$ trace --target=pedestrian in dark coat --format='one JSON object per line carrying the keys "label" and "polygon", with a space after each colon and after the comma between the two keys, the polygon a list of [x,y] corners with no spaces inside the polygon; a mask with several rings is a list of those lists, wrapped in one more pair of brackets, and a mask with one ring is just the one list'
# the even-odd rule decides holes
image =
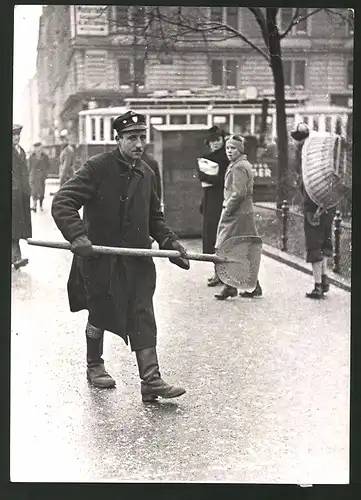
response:
{"label": "pedestrian in dark coat", "polygon": [[45,189],[45,183],[48,173],[50,165],[49,162],[49,158],[42,150],[42,145],[39,141],[33,145],[34,151],[31,155],[29,159],[29,177],[31,192],[32,202],[32,209],[35,213],[37,210],[37,204],[39,200],[40,209],[43,210],[43,204]]}
{"label": "pedestrian in dark coat", "polygon": [[[71,312],[87,309],[89,313],[86,330],[88,378],[96,387],[111,387],[115,385],[114,379],[106,372],[102,358],[103,332],[107,330],[121,336],[136,354],[140,376],[142,380],[142,395],[144,401],[154,400],[157,396],[176,397],[184,393],[184,389],[168,385],[160,376],[156,350],[157,331],[153,308],[153,298],[156,282],[156,272],[152,258],[93,254],[92,245],[133,248],[150,248],[150,237],[154,238],[162,248],[180,251],[182,256],[170,260],[184,269],[189,269],[189,261],[185,258],[186,252],[176,236],[165,223],[156,191],[156,178],[150,167],[141,160],[145,139],[145,117],[130,111],[114,120],[113,126],[117,133],[118,147],[110,152],[99,154],[89,159],[55,195],[52,206],[52,215],[64,238],[70,242],[74,255],[68,283],[68,293]],[[84,220],[80,219],[78,210],[84,206]]]}
{"label": "pedestrian in dark coat", "polygon": [[73,147],[69,143],[68,137],[66,128],[60,134],[60,139],[62,143],[62,148],[60,153],[59,162],[60,160],[59,171],[60,187],[64,185],[75,173],[75,152]]}
{"label": "pedestrian in dark coat", "polygon": [[332,226],[335,213],[335,208],[326,210],[316,204],[310,197],[304,187],[302,176],[302,147],[310,132],[305,123],[300,123],[291,134],[297,143],[297,147],[295,151],[295,160],[296,164],[295,168],[301,179],[301,188],[303,195],[304,228],[306,252],[306,262],[310,262],[312,266],[314,281],[314,289],[310,292],[306,292],[306,297],[314,299],[323,299],[324,293],[328,292],[330,287],[327,272],[328,263],[327,265],[328,258],[333,255],[332,234]]}
{"label": "pedestrian in dark coat", "polygon": [[[242,136],[234,135],[226,140],[226,153],[230,162],[225,175],[223,207],[217,231],[216,248],[220,248],[224,242],[233,237],[242,236],[257,236],[252,198],[253,196],[253,177],[252,168],[244,152],[244,146],[245,142]],[[219,300],[224,300],[229,297],[233,297],[237,295],[237,289],[229,286],[225,284],[219,293],[214,296]],[[262,295],[262,291],[258,281],[255,291],[242,293],[243,297],[252,297]]]}
{"label": "pedestrian in dark coat", "polygon": [[[223,200],[224,178],[229,161],[225,151],[225,133],[219,127],[215,126],[208,130],[208,135],[206,143],[211,151],[207,153],[202,157],[218,164],[218,173],[215,175],[209,175],[203,172],[199,168],[198,173],[201,182],[209,185],[203,188],[203,196],[201,212],[203,217],[202,222],[202,231],[203,253],[211,254],[215,254],[215,244],[218,224],[222,209]],[[214,275],[208,279],[208,286],[215,286],[221,283],[214,271]]]}
{"label": "pedestrian in dark coat", "polygon": [[12,264],[16,269],[28,264],[28,259],[22,258],[19,240],[32,237],[32,228],[30,206],[30,191],[26,153],[19,144],[21,131],[23,127],[20,125],[13,125],[12,138],[13,142],[12,157]]}

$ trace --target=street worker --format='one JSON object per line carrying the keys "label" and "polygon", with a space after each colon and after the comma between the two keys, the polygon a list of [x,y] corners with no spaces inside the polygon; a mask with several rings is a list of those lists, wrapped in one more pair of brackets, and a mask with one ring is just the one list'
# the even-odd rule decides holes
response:
{"label": "street worker", "polygon": [[33,144],[34,152],[30,155],[29,162],[29,177],[31,192],[32,201],[32,205],[31,209],[35,212],[37,211],[37,205],[39,200],[40,210],[43,210],[43,204],[45,189],[45,183],[48,173],[50,165],[49,161],[49,157],[43,152],[41,142],[37,142]]}
{"label": "street worker", "polygon": [[330,286],[327,272],[327,264],[328,258],[332,256],[333,252],[332,237],[332,226],[335,213],[335,208],[327,210],[320,207],[312,200],[304,187],[302,176],[302,149],[305,141],[309,136],[310,132],[306,123],[300,123],[292,133],[291,131],[291,137],[295,140],[297,145],[295,153],[296,170],[300,177],[301,181],[300,186],[303,196],[304,228],[306,251],[306,262],[311,262],[314,281],[314,287],[312,291],[306,293],[306,297],[313,299],[322,299],[325,293],[329,291]]}
{"label": "street worker", "polygon": [[[165,223],[158,196],[156,177],[151,168],[141,160],[146,138],[146,124],[144,115],[129,111],[115,119],[113,126],[117,133],[117,146],[114,150],[91,157],[55,195],[52,206],[52,214],[56,224],[66,240],[70,242],[74,255],[68,283],[68,294],[71,312],[87,309],[89,313],[86,329],[87,355],[87,377],[95,387],[103,388],[114,387],[115,381],[107,372],[102,358],[104,331],[107,330],[120,336],[135,352],[141,380],[141,392],[143,401],[154,401],[157,397],[172,398],[180,396],[186,392],[183,388],[169,385],[161,378],[157,356],[157,330],[153,307],[153,299],[156,283],[156,269],[151,257],[118,256],[94,253],[92,245],[149,249],[151,236],[157,241],[161,249],[178,250],[182,255],[169,260],[183,269],[189,269],[189,261],[186,256],[186,251],[176,236]],[[80,217],[78,211],[84,206],[84,221]]]}
{"label": "street worker", "polygon": [[[223,207],[217,231],[216,249],[220,248],[222,244],[230,238],[240,236],[257,236],[252,198],[253,194],[253,177],[251,164],[248,161],[244,151],[245,142],[243,137],[238,135],[233,135],[228,138],[226,142],[226,153],[230,162],[225,175],[224,196]],[[224,300],[228,298],[237,296],[237,289],[226,284],[221,289],[215,296],[218,300]],[[244,297],[257,297],[262,295],[262,290],[258,280],[257,281],[256,288],[251,292],[240,293]]]}
{"label": "street worker", "polygon": [[28,264],[28,259],[22,258],[21,250],[19,240],[32,237],[32,228],[30,206],[30,192],[28,168],[25,150],[19,145],[22,126],[14,124],[12,130],[12,141],[13,145],[12,150],[12,264],[16,270]]}
{"label": "street worker", "polygon": [[59,159],[60,163],[59,166],[59,170],[60,188],[66,182],[74,175],[75,169],[75,152],[73,147],[69,144],[68,133],[66,129],[63,129],[60,134],[61,146],[61,150]]}
{"label": "street worker", "polygon": [[[214,175],[209,175],[198,168],[198,175],[203,187],[202,216],[202,233],[203,253],[210,254],[214,254],[217,229],[222,209],[223,200],[224,180],[225,173],[229,162],[225,150],[225,132],[221,130],[218,126],[213,126],[208,130],[208,134],[205,142],[210,151],[202,157],[218,164],[218,172]],[[221,283],[214,270],[213,276],[208,279],[208,287],[217,286]]]}

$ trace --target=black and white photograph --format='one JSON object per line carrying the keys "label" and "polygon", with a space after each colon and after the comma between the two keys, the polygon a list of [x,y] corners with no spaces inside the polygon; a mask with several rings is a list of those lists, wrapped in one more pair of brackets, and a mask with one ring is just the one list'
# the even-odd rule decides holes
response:
{"label": "black and white photograph", "polygon": [[351,295],[354,32],[353,8],[297,7],[84,5],[14,5],[12,167],[11,309],[10,410],[10,481],[14,483],[223,483],[241,484],[344,485],[350,482]]}

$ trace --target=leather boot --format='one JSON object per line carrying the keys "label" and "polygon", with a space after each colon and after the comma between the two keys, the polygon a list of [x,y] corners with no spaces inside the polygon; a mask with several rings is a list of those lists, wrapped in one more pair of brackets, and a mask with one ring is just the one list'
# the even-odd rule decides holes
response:
{"label": "leather boot", "polygon": [[255,289],[251,292],[241,292],[239,295],[244,298],[251,298],[258,297],[262,296],[262,289],[260,285],[258,279],[257,282]]}
{"label": "leather boot", "polygon": [[328,292],[330,288],[329,280],[327,275],[322,275],[322,289],[324,293]]}
{"label": "leather boot", "polygon": [[186,392],[184,388],[169,385],[161,378],[157,356],[156,348],[154,347],[136,351],[136,357],[139,370],[139,374],[142,381],[141,384],[141,393],[143,402],[150,402],[155,401],[157,397],[168,398],[173,398],[181,396]]}
{"label": "leather boot", "polygon": [[[87,325],[87,333],[86,337],[87,347],[87,378],[96,388],[111,388],[115,386],[115,380],[109,375],[104,366],[104,360],[102,360],[104,336],[104,332],[96,338],[89,336],[89,328]],[[95,329],[100,331],[100,329]]]}
{"label": "leather boot", "polygon": [[236,297],[237,295],[237,289],[233,287],[226,285],[224,285],[220,291],[219,293],[215,294],[215,298],[219,300],[224,300],[228,298],[229,297]]}
{"label": "leather boot", "polygon": [[324,298],[323,292],[322,283],[315,283],[315,286],[311,293],[306,293],[306,297],[308,298],[315,299],[320,299]]}

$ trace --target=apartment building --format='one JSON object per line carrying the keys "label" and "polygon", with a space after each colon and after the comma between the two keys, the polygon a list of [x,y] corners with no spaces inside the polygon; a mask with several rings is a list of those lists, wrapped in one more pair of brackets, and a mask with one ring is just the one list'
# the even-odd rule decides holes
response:
{"label": "apartment building", "polygon": [[[149,30],[149,10],[153,7],[76,5],[60,6],[45,6],[41,17],[38,49],[37,72],[42,139],[50,144],[56,142],[60,129],[67,128],[73,139],[77,140],[79,111],[95,107],[119,106],[129,97],[155,96],[163,92],[209,89],[213,96],[236,96],[239,89],[255,87],[259,95],[273,96],[273,83],[271,71],[264,57],[239,38],[228,38],[216,33],[205,39],[198,33],[188,33],[178,38],[175,47],[172,43],[180,26],[169,27],[169,32],[162,32],[163,27],[154,23]],[[286,97],[319,105],[352,106],[353,64],[353,33],[346,22],[339,16],[320,11],[294,26],[282,42]],[[259,26],[247,7],[202,7],[202,12],[211,20],[226,23],[239,31],[258,47],[264,48]],[[279,24],[281,31],[286,28],[294,13],[294,8],[288,7],[279,9]],[[301,8],[301,15],[307,15],[307,8]]]}

